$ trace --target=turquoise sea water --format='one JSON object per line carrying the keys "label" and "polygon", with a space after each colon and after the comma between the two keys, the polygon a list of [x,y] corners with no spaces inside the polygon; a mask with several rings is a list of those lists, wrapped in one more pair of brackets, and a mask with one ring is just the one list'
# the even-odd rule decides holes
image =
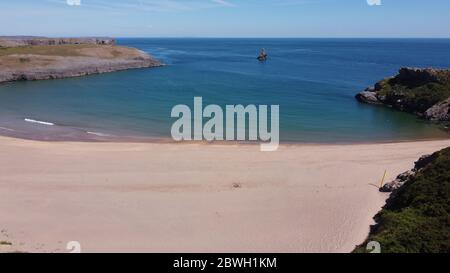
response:
{"label": "turquoise sea water", "polygon": [[[118,39],[119,44],[138,48],[152,54],[168,65],[160,68],[134,70],[70,79],[30,82],[17,82],[0,85],[0,134],[39,139],[86,139],[110,136],[125,138],[170,138],[170,126],[175,120],[169,117],[172,107],[177,104],[192,105],[194,96],[202,96],[205,104],[280,104],[280,132],[282,141],[311,142],[358,142],[387,141],[449,137],[436,126],[417,119],[411,115],[384,108],[360,104],[354,99],[354,95],[368,86],[385,77],[393,75],[402,66],[450,68],[450,39],[185,39]],[[263,64],[255,60],[259,50],[264,47],[269,52],[269,60]],[[56,125],[52,126],[29,122],[24,119],[45,121]]]}

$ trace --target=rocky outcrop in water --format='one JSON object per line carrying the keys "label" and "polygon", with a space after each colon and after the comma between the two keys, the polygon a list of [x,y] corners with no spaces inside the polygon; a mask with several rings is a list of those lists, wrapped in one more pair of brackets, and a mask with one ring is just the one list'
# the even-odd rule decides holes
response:
{"label": "rocky outcrop in water", "polygon": [[401,68],[397,76],[384,79],[378,82],[373,86],[356,95],[356,99],[363,103],[388,106],[398,110],[415,114],[422,118],[435,121],[450,121],[450,70],[435,69],[429,68],[425,69],[411,68]]}

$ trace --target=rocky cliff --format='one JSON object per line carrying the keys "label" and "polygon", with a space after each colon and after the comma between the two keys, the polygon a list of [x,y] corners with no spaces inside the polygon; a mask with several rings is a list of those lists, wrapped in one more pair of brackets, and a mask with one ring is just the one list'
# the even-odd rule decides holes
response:
{"label": "rocky cliff", "polygon": [[402,68],[396,76],[379,81],[373,86],[356,95],[357,100],[364,103],[389,106],[401,111],[412,113],[429,120],[438,121],[450,121],[450,70],[406,68]]}

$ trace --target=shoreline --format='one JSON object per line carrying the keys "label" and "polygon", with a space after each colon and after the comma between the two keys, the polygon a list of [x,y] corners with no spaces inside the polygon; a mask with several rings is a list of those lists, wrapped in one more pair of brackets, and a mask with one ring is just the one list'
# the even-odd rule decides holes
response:
{"label": "shoreline", "polygon": [[374,216],[384,204],[388,194],[379,192],[377,188],[384,170],[388,170],[387,182],[412,167],[417,158],[450,145],[450,140],[373,144],[333,145],[281,145],[278,152],[263,153],[253,145],[203,145],[199,143],[175,145],[171,143],[121,143],[49,142],[0,137],[0,212],[2,216],[0,240],[11,241],[12,247],[1,247],[0,251],[51,252],[66,252],[65,244],[70,241],[79,240],[84,252],[258,252],[349,252],[366,239]]}
{"label": "shoreline", "polygon": [[[114,135],[104,136],[92,134],[90,138],[75,138],[67,139],[63,138],[59,139],[49,139],[17,136],[13,134],[5,134],[2,130],[8,132],[10,129],[12,133],[14,130],[0,126],[0,138],[39,142],[50,143],[105,143],[118,144],[122,143],[139,144],[172,144],[187,145],[191,144],[218,145],[226,146],[231,145],[238,145],[251,146],[260,145],[262,141],[239,141],[235,140],[231,141],[224,140],[218,141],[209,141],[205,140],[199,141],[192,140],[188,141],[176,141],[169,137],[151,137],[129,136],[118,136]],[[382,144],[412,143],[423,142],[443,141],[450,140],[450,132],[447,137],[431,137],[425,138],[403,139],[356,141],[320,142],[301,141],[289,140],[288,141],[280,140],[280,146],[344,146],[359,145]],[[87,131],[86,134],[90,134]]]}

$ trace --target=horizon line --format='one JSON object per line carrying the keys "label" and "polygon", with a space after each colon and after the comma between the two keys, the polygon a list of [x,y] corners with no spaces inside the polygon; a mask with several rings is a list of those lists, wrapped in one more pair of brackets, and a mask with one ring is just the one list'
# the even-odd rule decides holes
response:
{"label": "horizon line", "polygon": [[161,39],[450,39],[450,37],[418,37],[414,36],[406,37],[379,37],[375,36],[371,37],[357,36],[352,37],[350,36],[339,37],[327,36],[316,37],[300,36],[286,36],[282,37],[272,36],[257,36],[253,37],[237,36],[124,36],[116,35],[118,36],[110,35],[70,35],[66,36],[46,35],[0,35],[0,37],[26,37],[49,38],[105,38],[128,39],[150,39],[154,38]]}

